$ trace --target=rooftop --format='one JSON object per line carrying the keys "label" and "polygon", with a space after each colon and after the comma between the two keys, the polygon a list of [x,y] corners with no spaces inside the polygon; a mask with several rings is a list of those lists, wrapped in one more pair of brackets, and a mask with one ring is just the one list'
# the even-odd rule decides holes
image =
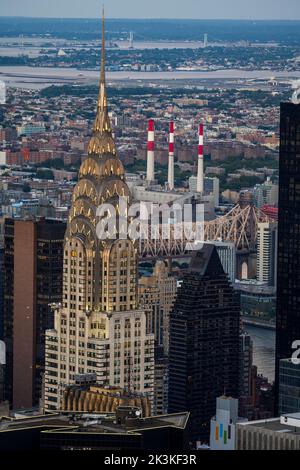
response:
{"label": "rooftop", "polygon": [[265,420],[256,421],[241,423],[238,425],[256,428],[260,428],[263,430],[267,430],[280,433],[290,433],[294,435],[300,436],[300,413],[294,413],[296,414],[284,415],[279,418],[276,418]]}
{"label": "rooftop", "polygon": [[96,413],[91,414],[82,412],[61,412],[51,414],[14,419],[7,417],[0,419],[0,435],[4,432],[24,429],[43,428],[42,431],[55,432],[81,432],[95,434],[102,434],[107,433],[118,434],[137,433],[145,430],[166,427],[172,427],[181,429],[185,429],[189,417],[189,413],[180,413],[144,418],[135,419],[124,424],[117,423],[115,413],[108,413],[104,414]]}

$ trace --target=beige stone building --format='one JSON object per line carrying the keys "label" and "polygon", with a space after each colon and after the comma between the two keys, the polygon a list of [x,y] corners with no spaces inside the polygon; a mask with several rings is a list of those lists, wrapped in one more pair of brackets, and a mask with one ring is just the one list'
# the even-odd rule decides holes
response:
{"label": "beige stone building", "polygon": [[[118,197],[131,197],[125,178],[124,168],[118,156],[108,113],[105,78],[104,21],[103,19],[101,73],[100,86],[96,117],[86,159],[82,163],[79,173],[79,180],[74,190],[73,201],[69,217],[64,246],[63,298],[61,304],[55,307],[55,329],[46,332],[45,410],[54,410],[60,408],[65,387],[74,384],[76,374],[95,374],[98,384],[118,387],[144,394],[153,399],[154,335],[146,333],[146,316],[144,310],[139,308],[137,274],[138,253],[136,244],[130,239],[120,239],[118,227],[115,227],[115,239],[99,239],[96,232],[98,220],[96,209],[106,203],[113,205],[120,221],[127,218],[127,208],[123,214]],[[111,215],[109,211],[105,215]]]}
{"label": "beige stone building", "polygon": [[278,222],[259,222],[257,232],[257,280],[261,282],[267,283],[267,285],[276,287],[277,279],[277,249],[278,227]]}
{"label": "beige stone building", "polygon": [[153,275],[148,277],[142,277],[139,281],[139,294],[140,304],[146,312],[146,326],[148,334],[154,334],[155,342],[154,390],[153,411],[155,415],[165,414],[167,412],[168,392],[168,360],[169,328],[169,315],[176,297],[177,287],[177,282],[175,278],[169,275],[168,269],[163,261],[157,261],[154,270]]}
{"label": "beige stone building", "polygon": [[74,385],[66,388],[64,394],[62,402],[62,411],[69,411],[78,412],[82,411],[92,413],[115,413],[119,406],[137,407],[141,410],[143,419],[144,418],[151,416],[151,403],[148,397],[133,393],[129,394],[121,389],[114,387],[104,388],[97,385],[91,385],[83,387],[79,385]]}
{"label": "beige stone building", "polygon": [[166,354],[168,351],[168,342],[169,320],[170,312],[175,300],[177,291],[177,282],[175,277],[169,275],[168,269],[163,261],[157,261],[152,276],[144,276],[139,281],[139,294],[140,304],[146,312],[146,317],[147,333],[153,333],[155,338],[155,344],[158,346],[163,346]]}

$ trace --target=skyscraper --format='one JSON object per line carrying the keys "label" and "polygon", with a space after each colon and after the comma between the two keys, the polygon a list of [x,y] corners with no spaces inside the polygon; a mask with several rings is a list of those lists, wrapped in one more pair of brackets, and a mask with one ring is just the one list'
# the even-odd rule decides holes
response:
{"label": "skyscraper", "polygon": [[141,305],[145,311],[147,320],[147,333],[154,333],[155,345],[154,395],[153,414],[166,414],[168,397],[167,394],[168,370],[168,364],[167,359],[169,343],[169,318],[170,312],[175,300],[177,289],[177,279],[169,274],[168,269],[163,261],[157,261],[152,276],[146,276],[141,278],[139,282],[139,293]]}
{"label": "skyscraper", "polygon": [[266,283],[270,286],[276,286],[277,278],[277,222],[258,222],[257,245],[257,280]]}
{"label": "skyscraper", "polygon": [[239,390],[239,322],[240,310],[239,299],[222,267],[216,248],[212,245],[206,244],[201,251],[197,252],[193,257],[189,272],[185,275],[170,316],[169,380],[169,412],[190,411],[190,437],[191,441],[202,440],[208,440],[209,434],[210,421],[216,410],[216,398],[224,394],[237,398]]}
{"label": "skyscraper", "polygon": [[[97,234],[97,208],[109,203],[120,216],[118,220],[127,219],[127,206],[124,211],[119,203],[120,196],[130,199],[130,192],[125,180],[124,168],[118,156],[108,113],[105,72],[104,18],[102,18],[102,49],[100,87],[95,121],[86,159],[82,163],[79,173],[79,180],[74,190],[73,201],[69,217],[64,246],[64,271],[62,304],[55,309],[55,329],[47,331],[46,348],[45,405],[48,410],[60,408],[63,390],[66,386],[74,383],[76,374],[95,374],[98,384],[115,386],[147,394],[152,400],[153,389],[154,335],[146,333],[146,319],[145,312],[138,308],[137,270],[138,254],[136,244],[128,237],[122,240],[115,225],[115,239],[100,239]],[[107,215],[112,215],[108,208]]]}
{"label": "skyscraper", "polygon": [[278,412],[279,378],[279,364],[281,359],[291,358],[294,351],[293,344],[296,340],[300,340],[300,271],[299,267],[300,253],[300,162],[299,158],[300,150],[300,104],[288,103],[282,103],[281,110],[280,149],[279,174],[279,210],[278,233],[277,315],[276,336],[276,411]]}
{"label": "skyscraper", "polygon": [[239,393],[240,397],[247,398],[251,397],[252,389],[251,391],[252,385],[252,377],[253,355],[253,343],[250,336],[246,332],[242,332],[240,335],[240,380]]}
{"label": "skyscraper", "polygon": [[4,339],[3,338],[3,320],[4,298],[4,218],[0,218],[0,340]]}
{"label": "skyscraper", "polygon": [[41,396],[45,354],[45,330],[54,326],[54,316],[48,304],[60,301],[62,292],[63,256],[63,242],[66,225],[62,222],[54,220],[28,220],[6,219],[5,224],[4,247],[4,339],[7,351],[5,391],[5,398],[16,408],[28,408],[38,405]]}

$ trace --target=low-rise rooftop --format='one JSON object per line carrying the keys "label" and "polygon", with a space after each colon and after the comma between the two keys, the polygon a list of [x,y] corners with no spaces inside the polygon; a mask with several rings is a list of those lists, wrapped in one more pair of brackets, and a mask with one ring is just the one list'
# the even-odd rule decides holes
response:
{"label": "low-rise rooftop", "polygon": [[80,432],[96,434],[110,433],[117,434],[136,433],[143,430],[167,427],[171,427],[185,429],[189,417],[189,413],[180,413],[143,418],[130,419],[122,423],[118,421],[115,413],[100,414],[95,412],[91,414],[83,412],[60,412],[51,414],[26,417],[16,419],[7,417],[0,419],[0,437],[2,432],[13,431],[34,428],[43,428],[44,431],[59,432]]}
{"label": "low-rise rooftop", "polygon": [[264,430],[267,430],[280,433],[290,433],[296,435],[300,435],[300,413],[294,413],[296,414],[284,415],[279,418],[276,418],[265,420],[256,421],[239,423],[240,426],[244,426],[256,428],[260,428]]}

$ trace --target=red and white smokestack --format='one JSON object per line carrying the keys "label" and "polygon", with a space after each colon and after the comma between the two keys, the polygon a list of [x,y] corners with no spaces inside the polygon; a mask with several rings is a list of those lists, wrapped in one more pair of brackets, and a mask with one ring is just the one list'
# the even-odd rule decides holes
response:
{"label": "red and white smokestack", "polygon": [[174,123],[175,122],[171,121],[169,127],[169,151],[168,172],[168,184],[169,190],[173,190],[174,188]]}
{"label": "red and white smokestack", "polygon": [[147,153],[147,181],[149,182],[153,182],[155,177],[154,170],[154,121],[152,118],[148,123],[148,132]]}
{"label": "red and white smokestack", "polygon": [[197,185],[197,192],[199,193],[203,193],[204,189],[204,165],[203,156],[204,136],[204,128],[203,124],[199,124],[199,135],[198,156],[198,164]]}

